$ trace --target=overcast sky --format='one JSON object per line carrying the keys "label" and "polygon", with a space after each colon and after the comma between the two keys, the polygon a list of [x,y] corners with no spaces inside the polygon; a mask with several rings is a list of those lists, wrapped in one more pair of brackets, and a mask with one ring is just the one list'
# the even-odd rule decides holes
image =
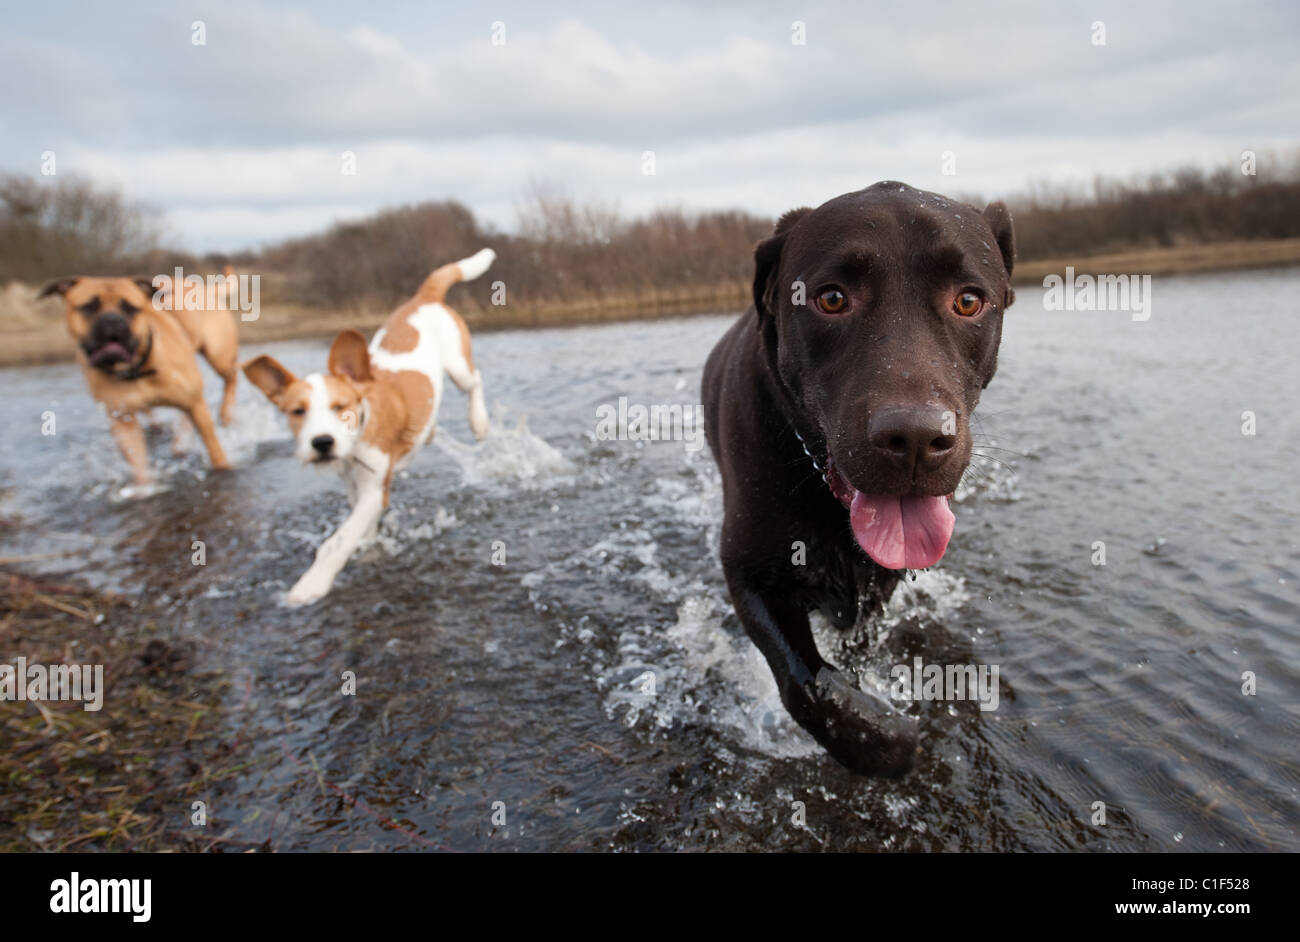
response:
{"label": "overcast sky", "polygon": [[[501,230],[515,227],[515,208],[533,181],[636,214],[663,203],[694,208],[743,208],[772,215],[890,177],[956,195],[1005,196],[1039,180],[1068,181],[1236,161],[1242,150],[1291,152],[1300,142],[1300,4],[1136,3],[750,3],[399,3],[119,2],[77,4],[29,1],[5,6],[0,44],[0,170],[39,173],[43,151],[55,152],[58,173],[88,175],[162,208],[175,245],[197,251],[249,248],[396,204],[454,197]],[[356,154],[356,175],[341,173],[343,151]],[[206,46],[192,43],[194,21],[205,24]],[[805,23],[806,45],[792,43],[795,21]],[[942,174],[944,151],[954,154],[956,175]],[[642,173],[644,151],[654,152],[655,175]],[[1096,21],[1104,22],[1106,45],[1093,45]],[[504,44],[493,44],[494,23],[504,23]]]}

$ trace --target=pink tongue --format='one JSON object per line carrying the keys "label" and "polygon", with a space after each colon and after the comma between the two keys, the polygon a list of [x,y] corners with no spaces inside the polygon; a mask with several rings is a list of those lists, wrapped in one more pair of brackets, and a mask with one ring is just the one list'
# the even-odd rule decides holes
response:
{"label": "pink tongue", "polygon": [[889,569],[922,569],[934,565],[943,556],[954,529],[955,519],[946,497],[917,497],[871,496],[855,491],[850,507],[850,522],[859,545],[878,564]]}
{"label": "pink tongue", "polygon": [[110,341],[102,346],[90,356],[90,362],[95,365],[111,357],[115,357],[125,359],[127,355],[125,347],[118,343]]}

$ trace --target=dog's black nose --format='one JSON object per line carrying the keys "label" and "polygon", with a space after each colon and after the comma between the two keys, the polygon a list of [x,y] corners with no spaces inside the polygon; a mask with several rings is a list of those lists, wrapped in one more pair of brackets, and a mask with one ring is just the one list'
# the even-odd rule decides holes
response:
{"label": "dog's black nose", "polygon": [[109,311],[96,317],[92,329],[92,335],[103,341],[128,339],[131,335],[130,323],[124,315],[116,311]]}
{"label": "dog's black nose", "polygon": [[868,422],[868,438],[871,445],[901,468],[911,474],[935,471],[942,466],[957,445],[956,418],[954,413],[932,408],[890,408],[873,413]]}
{"label": "dog's black nose", "polygon": [[312,439],[311,444],[314,450],[324,457],[328,456],[334,444],[334,438],[329,435],[319,435]]}

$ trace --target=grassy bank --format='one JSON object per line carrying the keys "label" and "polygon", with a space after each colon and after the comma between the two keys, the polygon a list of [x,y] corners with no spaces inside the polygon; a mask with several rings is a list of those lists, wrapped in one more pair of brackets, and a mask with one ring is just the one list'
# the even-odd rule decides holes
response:
{"label": "grassy bank", "polygon": [[1215,272],[1296,265],[1300,263],[1300,238],[1232,241],[1100,254],[1078,259],[1059,258],[1044,260],[1030,260],[1018,263],[1013,281],[1022,285],[1041,284],[1045,276],[1052,273],[1063,274],[1067,265],[1074,267],[1076,274],[1149,274],[1153,276]]}
{"label": "grassy bank", "polygon": [[[489,306],[463,289],[454,290],[448,301],[462,313],[474,331],[550,327],[738,311],[750,304],[750,285],[744,280],[590,297],[579,301],[532,303],[513,295],[506,306]],[[1017,285],[1041,285],[1044,277],[1073,265],[1076,274],[1149,274],[1156,276],[1300,265],[1300,238],[1222,242],[1128,251],[1085,257],[1020,261],[1013,280]],[[62,304],[57,299],[35,302],[35,288],[15,282],[0,292],[0,367],[71,361],[74,351],[64,329]],[[353,306],[343,310],[316,309],[276,297],[289,293],[284,280],[267,274],[259,320],[240,324],[241,343],[252,344],[276,340],[331,337],[348,326],[368,332],[384,321],[389,309],[378,304]]]}
{"label": "grassy bank", "polygon": [[9,701],[0,703],[0,851],[154,851],[211,849],[221,840],[208,829],[190,826],[191,802],[203,799],[210,807],[223,779],[239,762],[218,721],[225,678],[196,672],[187,650],[175,644],[158,625],[140,617],[129,600],[12,572],[14,561],[0,559],[0,663],[14,664],[20,655],[30,664],[104,665],[104,695],[100,711],[86,711],[80,702]]}

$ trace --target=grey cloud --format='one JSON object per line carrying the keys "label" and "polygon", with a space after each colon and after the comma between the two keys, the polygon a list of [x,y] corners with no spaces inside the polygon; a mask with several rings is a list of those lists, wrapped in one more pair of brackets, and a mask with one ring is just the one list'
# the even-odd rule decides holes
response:
{"label": "grey cloud", "polygon": [[[630,11],[575,4],[559,15],[505,2],[507,45],[489,43],[490,14],[460,8],[329,6],[288,11],[254,3],[189,8],[147,3],[86,7],[75,17],[30,12],[0,38],[0,81],[15,90],[1,113],[0,163],[11,169],[33,169],[41,149],[57,147],[62,165],[123,183],[133,195],[164,202],[183,218],[212,222],[197,238],[249,244],[261,219],[265,238],[353,205],[359,213],[393,202],[450,195],[498,218],[531,177],[550,178],[634,207],[661,197],[717,206],[730,198],[757,199],[756,210],[780,209],[785,191],[819,192],[833,181],[899,176],[924,182],[942,149],[954,146],[973,186],[999,189],[1075,167],[1158,169],[1248,146],[1296,140],[1300,70],[1293,51],[1300,11],[1286,4],[1142,6],[1106,3],[1066,9],[1035,4],[797,3]],[[365,172],[353,181],[340,180],[336,164],[343,149],[356,150]],[[644,148],[657,151],[662,172],[654,182],[639,178],[635,159]],[[190,20],[206,22],[208,45],[190,45]],[[807,22],[808,46],[790,45],[790,23]],[[1092,20],[1106,21],[1107,46],[1089,42]]]}

